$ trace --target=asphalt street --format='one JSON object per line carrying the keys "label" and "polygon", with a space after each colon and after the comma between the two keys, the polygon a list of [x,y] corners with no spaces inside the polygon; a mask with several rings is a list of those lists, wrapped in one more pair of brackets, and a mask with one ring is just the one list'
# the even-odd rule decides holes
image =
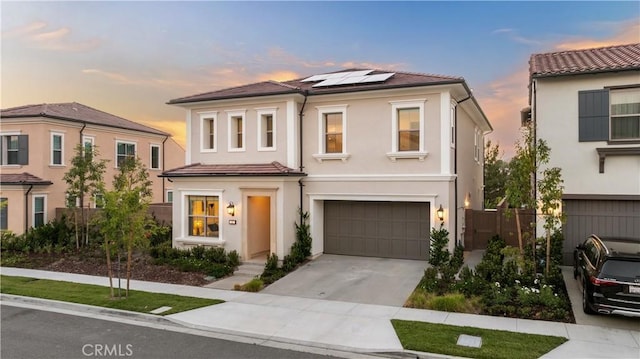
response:
{"label": "asphalt street", "polygon": [[221,358],[240,359],[249,358],[308,359],[331,358],[328,356],[223,340],[209,337],[114,322],[46,311],[2,305],[0,309],[1,313],[1,344],[0,355],[3,359],[86,358],[172,358],[201,358],[216,359]]}

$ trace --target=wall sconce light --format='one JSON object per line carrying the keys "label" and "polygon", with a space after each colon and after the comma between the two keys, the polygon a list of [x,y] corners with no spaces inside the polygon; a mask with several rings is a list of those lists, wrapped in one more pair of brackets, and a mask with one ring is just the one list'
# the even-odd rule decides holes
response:
{"label": "wall sconce light", "polygon": [[227,207],[227,213],[232,216],[235,216],[235,207],[233,203],[234,202],[230,202],[228,206]]}
{"label": "wall sconce light", "polygon": [[440,205],[437,211],[436,210],[436,214],[438,218],[441,222],[444,221],[444,210],[441,204]]}
{"label": "wall sconce light", "polygon": [[471,204],[471,195],[469,191],[465,197],[464,202],[464,206],[465,208],[469,208]]}

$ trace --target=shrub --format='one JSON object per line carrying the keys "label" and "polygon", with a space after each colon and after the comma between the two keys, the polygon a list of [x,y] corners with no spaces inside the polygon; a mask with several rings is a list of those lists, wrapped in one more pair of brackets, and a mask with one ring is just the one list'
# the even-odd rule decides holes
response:
{"label": "shrub", "polygon": [[232,268],[236,269],[240,264],[240,260],[239,255],[236,250],[233,250],[227,254],[227,265]]}
{"label": "shrub", "polygon": [[225,252],[224,248],[220,247],[210,247],[206,249],[206,250],[203,254],[203,260],[211,262],[221,264],[227,263],[227,259],[228,259],[227,255]]}
{"label": "shrub", "polygon": [[466,304],[467,300],[464,295],[456,293],[453,294],[448,294],[440,296],[436,296],[432,298],[429,304],[430,308],[429,309],[441,311],[454,312],[464,312],[467,306]]}
{"label": "shrub", "polygon": [[447,248],[449,240],[448,237],[449,233],[442,223],[439,230],[434,229],[436,228],[432,228],[430,236],[430,240],[431,246],[429,256],[429,264],[435,267],[441,266],[449,261],[450,253]]}
{"label": "shrub", "polygon": [[234,290],[244,291],[249,292],[258,292],[264,287],[264,283],[261,279],[257,278],[253,278],[252,280],[248,282],[243,285],[236,285],[234,286]]}
{"label": "shrub", "polygon": [[191,254],[193,258],[200,260],[204,259],[205,255],[206,248],[203,246],[195,246],[191,248]]}

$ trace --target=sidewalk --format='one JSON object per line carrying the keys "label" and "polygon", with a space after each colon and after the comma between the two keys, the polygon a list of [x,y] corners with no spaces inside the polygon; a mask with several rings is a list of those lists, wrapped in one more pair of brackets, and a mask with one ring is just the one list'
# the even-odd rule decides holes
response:
{"label": "sidewalk", "polygon": [[[267,294],[232,291],[132,280],[131,285],[132,289],[144,291],[166,293],[225,300],[222,304],[202,308],[163,317],[189,327],[226,334],[232,334],[321,348],[363,353],[402,353],[403,349],[390,322],[391,319],[400,319],[537,334],[563,336],[570,340],[543,357],[548,358],[640,358],[640,331],[609,329],[592,326],[443,312],[417,309],[292,297]],[[40,278],[106,286],[108,282],[106,278],[85,275],[3,267],[0,272],[4,275]]]}

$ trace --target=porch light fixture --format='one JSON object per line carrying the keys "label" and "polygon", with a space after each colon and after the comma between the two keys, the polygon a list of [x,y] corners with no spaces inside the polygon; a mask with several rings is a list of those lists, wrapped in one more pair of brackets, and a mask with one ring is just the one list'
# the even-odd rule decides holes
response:
{"label": "porch light fixture", "polygon": [[441,204],[440,205],[437,211],[436,210],[436,214],[438,218],[441,222],[444,221],[444,210]]}
{"label": "porch light fixture", "polygon": [[235,216],[235,207],[233,203],[234,202],[230,202],[228,206],[227,207],[227,213],[232,216]]}

